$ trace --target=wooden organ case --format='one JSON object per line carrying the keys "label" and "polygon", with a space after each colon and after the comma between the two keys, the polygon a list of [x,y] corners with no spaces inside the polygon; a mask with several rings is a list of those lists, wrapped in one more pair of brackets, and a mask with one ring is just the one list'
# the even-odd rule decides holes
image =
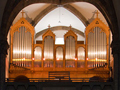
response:
{"label": "wooden organ case", "polygon": [[23,75],[29,78],[48,78],[48,75],[50,71],[65,71],[70,73],[70,78],[90,78],[94,76],[99,76],[105,78],[109,78],[109,29],[98,17],[90,24],[86,27],[85,36],[86,36],[85,40],[85,44],[77,43],[77,36],[72,30],[71,26],[70,25],[70,29],[64,36],[64,40],[65,44],[63,45],[55,45],[55,34],[50,30],[50,26],[48,29],[42,36],[43,40],[40,44],[34,44],[34,28],[23,16],[18,22],[11,27],[11,32],[10,30],[11,36],[11,48],[10,69],[9,78],[14,78],[20,75]]}

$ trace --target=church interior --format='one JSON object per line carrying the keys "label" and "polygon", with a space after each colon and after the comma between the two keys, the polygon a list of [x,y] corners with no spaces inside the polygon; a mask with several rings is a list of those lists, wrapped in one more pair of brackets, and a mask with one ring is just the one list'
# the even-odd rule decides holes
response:
{"label": "church interior", "polygon": [[42,82],[55,81],[84,82],[97,81],[101,80],[103,82],[108,82],[110,78],[114,78],[113,75],[113,59],[110,46],[112,39],[112,34],[109,26],[105,18],[101,12],[93,5],[89,3],[83,2],[74,2],[76,3],[71,3],[67,6],[61,5],[53,5],[45,3],[33,4],[26,7],[21,10],[15,18],[11,25],[10,30],[7,37],[10,47],[8,50],[8,54],[6,58],[6,81],[10,82],[14,82],[18,78],[23,76],[28,78],[30,82]]}

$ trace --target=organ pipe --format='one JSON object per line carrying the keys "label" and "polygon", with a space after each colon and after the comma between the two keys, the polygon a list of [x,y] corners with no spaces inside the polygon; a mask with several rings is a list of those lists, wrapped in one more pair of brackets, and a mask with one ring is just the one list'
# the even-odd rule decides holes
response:
{"label": "organ pipe", "polygon": [[56,50],[56,67],[63,67],[63,48],[61,47],[57,47]]}
{"label": "organ pipe", "polygon": [[46,36],[45,40],[44,41],[44,58],[47,59],[53,60],[54,46],[54,42],[53,37],[49,36]]}
{"label": "organ pipe", "polygon": [[56,50],[56,59],[63,60],[63,48],[61,47],[57,47]]}
{"label": "organ pipe", "polygon": [[106,62],[107,57],[106,56],[107,51],[105,50],[107,50],[106,45],[107,45],[106,42],[106,34],[103,32],[102,31],[99,27],[95,27],[93,30],[93,32],[90,32],[88,35],[88,60],[89,58],[88,63],[88,67],[92,67],[103,66]]}
{"label": "organ pipe", "polygon": [[85,51],[83,47],[79,47],[78,50],[78,60],[85,60]]}
{"label": "organ pipe", "polygon": [[66,39],[66,55],[65,53],[66,57],[65,55],[66,61],[66,67],[75,67],[75,60],[74,62],[75,56],[75,38],[72,36],[68,36]]}
{"label": "organ pipe", "polygon": [[32,42],[31,33],[30,32],[26,32],[26,28],[22,26],[22,27],[19,28],[19,33],[18,31],[14,33],[13,42],[13,63],[19,65],[17,66],[27,67],[31,66],[31,58],[32,46]]}
{"label": "organ pipe", "polygon": [[44,63],[44,67],[53,67],[54,51],[54,41],[53,37],[49,36],[46,36],[44,40],[44,56],[45,60]]}
{"label": "organ pipe", "polygon": [[35,60],[42,60],[42,48],[40,47],[36,47],[35,50],[34,54]]}
{"label": "organ pipe", "polygon": [[78,54],[78,67],[83,67],[81,68],[85,67],[85,49],[83,47],[79,47],[78,50],[77,54],[78,52],[77,56]]}
{"label": "organ pipe", "polygon": [[34,59],[35,57],[34,63],[34,67],[41,67],[42,54],[42,48],[40,47],[36,47],[34,53]]}
{"label": "organ pipe", "polygon": [[66,60],[74,60],[75,58],[75,38],[72,36],[68,36],[68,38],[66,38],[66,57],[65,55]]}

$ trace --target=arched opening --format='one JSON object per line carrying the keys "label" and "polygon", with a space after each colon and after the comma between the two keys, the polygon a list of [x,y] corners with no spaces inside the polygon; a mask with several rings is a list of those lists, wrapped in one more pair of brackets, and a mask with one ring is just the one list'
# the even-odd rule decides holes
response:
{"label": "arched opening", "polygon": [[[55,62],[54,61],[51,61],[52,59],[55,59],[54,55],[56,54],[54,53],[55,51],[54,51],[54,47],[51,48],[51,47],[49,47],[50,45],[53,46],[53,44],[51,45],[51,43],[54,43],[54,40],[52,39],[52,41],[51,40],[52,37],[51,36],[47,37],[48,38],[48,40],[45,37],[44,42],[42,42],[42,45],[43,43],[45,44],[43,45],[43,52],[42,53],[43,53],[43,56],[42,56],[43,58],[41,60],[44,60],[45,59],[45,61],[43,61],[44,63],[43,65],[44,67],[54,67]],[[40,21],[41,22],[40,25],[37,26],[41,26],[41,28],[40,27],[38,27],[39,29],[38,30],[43,30],[43,29],[46,29],[47,27],[47,25],[53,23],[54,21],[52,21],[52,20],[54,20],[54,19],[50,18],[52,22],[49,22],[50,20],[48,19],[45,20],[44,18],[48,16],[45,16],[43,19],[44,19],[44,20],[42,21],[42,20]],[[74,58],[72,58],[73,59],[73,63],[72,64],[75,64],[72,66],[72,65],[69,65],[69,67],[75,67],[76,64],[76,61],[75,60],[77,59],[78,61],[79,57],[77,58],[77,54],[75,54],[77,50],[76,50],[76,47],[75,47],[76,45],[73,46],[74,47]],[[81,27],[81,26],[84,26],[84,24],[81,25],[81,23],[79,22],[80,24],[77,24],[77,26],[76,27],[74,23],[76,23],[75,22],[71,24],[74,24],[74,25],[72,25],[73,26],[73,28],[76,28],[82,31],[84,34],[85,30],[84,29],[85,29],[85,27],[82,29],[78,27],[79,26]],[[69,47],[67,45],[71,45],[72,46],[73,42],[78,43],[73,40],[73,41],[70,41],[72,39],[72,36],[70,40],[68,40],[66,39],[66,42],[65,43],[66,43],[66,47],[65,47],[66,49],[65,50],[67,51],[67,50],[66,50]],[[45,52],[49,52],[47,50],[52,50],[52,58],[48,58],[47,56],[49,56],[50,57],[51,54],[49,53],[49,55],[48,55],[48,53]],[[74,8],[78,9],[76,7],[77,7],[77,3],[74,4],[74,3],[70,5],[74,6]],[[92,15],[94,16],[93,18],[90,18],[89,22],[90,22],[90,20],[94,19],[95,16],[94,16],[94,14],[91,14],[91,17],[92,17]],[[59,11],[60,10],[60,8],[63,8],[63,7],[60,7],[60,8],[58,7],[56,10]],[[56,23],[54,25],[51,25],[53,27],[53,26],[60,26],[60,25],[56,25]],[[30,19],[30,16],[28,15],[28,17],[25,18],[27,18]],[[72,22],[72,21],[69,21],[70,19],[68,18],[68,20],[69,22]],[[66,43],[68,41],[69,42],[70,41],[70,43],[69,44]],[[58,23],[59,20],[59,17],[57,19],[58,19],[57,22]],[[45,63],[48,62],[46,65],[48,66],[45,66]],[[87,14],[84,12],[83,13],[85,13],[84,17]],[[84,66],[81,67],[85,67],[85,63],[83,63],[84,64]],[[61,17],[63,17],[63,15],[61,14]],[[69,55],[69,57],[71,57],[72,55]],[[57,12],[58,15],[59,15],[59,12]],[[86,18],[89,18],[89,17],[86,16]],[[49,47],[49,49],[48,48],[46,49],[46,47]],[[36,30],[36,34],[38,31]],[[42,36],[41,36],[41,40],[42,40]],[[31,58],[35,58],[35,56]],[[51,15],[53,18],[54,16]],[[64,63],[67,64],[68,62]],[[65,25],[65,26],[68,26],[68,25]],[[75,33],[75,34],[78,34],[78,33]],[[46,60],[49,59],[49,61]],[[35,17],[33,17],[34,19]],[[63,21],[65,23],[65,21]],[[46,24],[46,26],[44,26]],[[44,27],[42,28],[42,26]],[[72,44],[70,44],[72,42]],[[70,53],[70,51],[68,51]],[[34,63],[36,62],[34,61]],[[40,67],[42,67],[42,65]],[[56,11],[55,11],[56,14]],[[91,13],[92,13],[92,10]],[[70,23],[67,23],[70,24]],[[71,58],[68,58],[71,59]],[[79,66],[76,66],[79,67]],[[53,12],[51,11],[51,12]],[[36,16],[38,16],[36,15]],[[43,22],[43,21],[45,21]],[[46,22],[44,23],[44,22]],[[79,36],[77,35],[77,36]],[[80,37],[80,38],[82,38]],[[84,42],[84,43],[86,43]],[[66,52],[66,53],[68,53]],[[47,56],[46,55],[47,54]],[[65,57],[65,58],[67,58]],[[85,58],[85,59],[87,59]],[[43,63],[41,62],[41,63]],[[77,65],[79,65],[77,64]],[[66,65],[65,65],[67,67]],[[79,4],[78,4],[79,5]],[[48,5],[49,6],[49,5]],[[79,8],[78,8],[79,9]],[[96,8],[95,8],[96,9]],[[63,9],[64,10],[64,9]],[[32,16],[31,16],[32,17]],[[64,19],[64,18],[63,18]],[[74,19],[75,20],[75,19]],[[78,19],[79,20],[79,19]],[[62,22],[62,21],[61,21]],[[47,23],[46,23],[47,22]],[[76,22],[77,23],[77,22]],[[61,24],[62,25],[62,24]],[[73,49],[73,48],[72,48]],[[51,52],[51,51],[50,51]],[[73,53],[73,52],[72,52]],[[46,53],[46,54],[45,54]],[[63,58],[64,58],[64,57]],[[64,62],[64,61],[63,61]],[[78,62],[79,62],[79,61]],[[80,62],[81,63],[81,62]],[[64,66],[64,65],[63,65]],[[81,66],[81,65],[80,65]]]}

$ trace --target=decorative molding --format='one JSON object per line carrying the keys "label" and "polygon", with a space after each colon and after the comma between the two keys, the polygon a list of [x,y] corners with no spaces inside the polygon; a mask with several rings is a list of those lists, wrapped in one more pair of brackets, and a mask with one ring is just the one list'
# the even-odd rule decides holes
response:
{"label": "decorative molding", "polygon": [[55,42],[55,35],[49,28],[42,36],[44,42],[45,37],[48,36],[52,36]]}
{"label": "decorative molding", "polygon": [[43,51],[43,44],[34,44],[34,49],[37,47],[41,47]]}
{"label": "decorative molding", "polygon": [[[69,28],[70,27],[64,26],[55,26],[57,27],[52,27],[51,28],[50,27],[51,31],[63,30],[67,30],[68,32]],[[81,31],[77,29],[73,28],[71,28],[72,31],[76,33],[85,38],[84,33]],[[41,31],[37,33],[36,32],[35,38],[39,37],[41,35],[47,31],[49,29],[45,29]]]}
{"label": "decorative molding", "polygon": [[89,24],[86,28],[85,34],[86,36],[91,32],[93,32],[93,30],[96,26],[97,27],[101,28],[102,31],[100,32],[105,32],[107,36],[108,37],[110,33],[110,31],[108,30],[110,30],[108,26],[107,26],[98,18],[97,17],[94,21]]}
{"label": "decorative molding", "polygon": [[18,19],[18,23],[17,21],[12,27],[11,25],[11,29],[10,32],[12,37],[14,33],[14,32],[18,31],[19,33],[19,30],[18,29],[23,26],[26,27],[26,31],[29,31],[32,35],[33,37],[35,32],[34,29],[34,28],[23,16],[19,21]]}
{"label": "decorative molding", "polygon": [[64,42],[68,36],[72,36],[76,39],[74,40],[77,41],[77,35],[71,30],[69,30],[64,36]]}

